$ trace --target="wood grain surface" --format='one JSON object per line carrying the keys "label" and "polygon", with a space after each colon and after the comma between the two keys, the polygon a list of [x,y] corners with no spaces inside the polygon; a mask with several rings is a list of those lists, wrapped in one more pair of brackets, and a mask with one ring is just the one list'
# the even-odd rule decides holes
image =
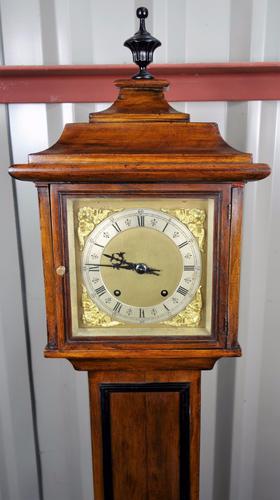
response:
{"label": "wood grain surface", "polygon": [[154,182],[158,181],[181,182],[203,182],[244,181],[261,179],[269,175],[270,169],[266,164],[253,164],[251,154],[239,152],[231,147],[223,140],[215,123],[193,123],[189,121],[189,115],[177,112],[170,107],[164,97],[164,90],[167,85],[166,81],[157,80],[145,81],[122,80],[116,83],[120,90],[119,96],[113,105],[103,112],[90,114],[90,124],[67,124],[57,143],[45,151],[30,155],[28,165],[13,165],[10,169],[10,174],[21,180],[53,182],[113,182],[117,179],[122,182]]}
{"label": "wood grain surface", "polygon": [[168,373],[160,371],[132,372],[90,372],[89,377],[93,440],[94,488],[96,500],[121,500],[126,497],[135,500],[198,500],[200,414],[200,371],[173,371]]}

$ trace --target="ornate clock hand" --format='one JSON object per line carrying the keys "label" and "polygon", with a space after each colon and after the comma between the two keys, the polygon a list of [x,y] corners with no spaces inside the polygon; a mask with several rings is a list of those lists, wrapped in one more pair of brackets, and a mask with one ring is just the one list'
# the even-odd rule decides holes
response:
{"label": "ornate clock hand", "polygon": [[117,252],[119,253],[115,253],[109,254],[103,253],[103,257],[104,256],[110,259],[111,262],[115,261],[117,262],[113,264],[114,267],[118,269],[121,268],[126,268],[122,266],[124,265],[122,264],[128,264],[126,260],[124,258],[125,252]]}
{"label": "ornate clock hand", "polygon": [[[103,253],[103,256],[109,258],[111,262],[116,261],[117,261],[117,263],[112,265],[113,268],[118,269],[122,269],[133,270],[137,272],[139,274],[150,274],[154,275],[159,276],[159,274],[160,270],[158,269],[148,267],[146,264],[140,263],[135,263],[125,260],[124,255],[125,257],[125,252],[120,252],[116,253],[108,254]],[[102,265],[105,266],[107,265]]]}
{"label": "ornate clock hand", "polygon": [[134,264],[129,262],[125,262],[121,265],[122,264],[97,264],[87,263],[83,265],[88,266],[93,268],[93,270],[97,270],[100,267],[107,267],[119,270],[119,269],[132,270],[136,271],[139,274],[151,274],[159,276],[159,274],[160,270],[149,268],[145,266],[146,269],[142,272],[139,271],[139,266],[143,266],[140,264]]}
{"label": "ornate clock hand", "polygon": [[107,267],[117,269],[128,269],[130,268],[126,267],[121,266],[120,268],[120,264],[98,264],[86,263],[85,266],[90,266],[94,268],[103,267]]}
{"label": "ornate clock hand", "polygon": [[111,263],[114,260],[121,263],[126,262],[124,258],[125,252],[118,252],[120,253],[115,253],[109,254],[103,253],[103,257],[104,256],[110,259]]}
{"label": "ornate clock hand", "polygon": [[100,267],[107,267],[119,270],[119,269],[134,270],[135,270],[135,265],[131,263],[125,262],[122,264],[123,263],[109,264],[100,264],[86,263],[83,265],[91,267],[95,270]]}

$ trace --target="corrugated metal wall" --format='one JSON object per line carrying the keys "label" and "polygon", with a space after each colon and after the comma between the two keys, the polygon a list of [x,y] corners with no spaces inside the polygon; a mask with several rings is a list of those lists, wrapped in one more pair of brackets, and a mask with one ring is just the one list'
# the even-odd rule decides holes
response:
{"label": "corrugated metal wall", "polygon": [[[42,271],[37,200],[34,186],[26,183],[13,183],[6,172],[10,162],[25,162],[28,153],[43,149],[58,138],[64,123],[68,121],[87,121],[88,113],[103,106],[78,104],[48,105],[1,105],[0,110],[0,183],[1,260],[0,264],[0,500],[92,500],[90,441],[87,384],[85,373],[76,373],[65,360],[43,360],[42,352],[46,337]],[[271,163],[274,173],[267,180],[249,185],[246,192],[242,268],[240,337],[244,352],[243,359],[220,361],[212,372],[203,374],[203,399],[201,473],[201,500],[277,500],[279,487],[280,439],[279,349],[280,345],[279,313],[280,243],[279,226],[280,204],[280,108],[278,102],[212,103],[177,103],[175,107],[188,110],[193,121],[217,121],[227,141],[238,148],[254,152],[254,160]],[[78,64],[130,62],[130,52],[121,45],[136,27],[135,10],[143,1],[116,0],[0,0],[1,24],[0,56],[3,64]],[[210,62],[279,60],[280,41],[279,36],[280,3],[276,0],[145,0],[144,4],[150,9],[149,28],[163,43],[156,56],[156,62]]]}

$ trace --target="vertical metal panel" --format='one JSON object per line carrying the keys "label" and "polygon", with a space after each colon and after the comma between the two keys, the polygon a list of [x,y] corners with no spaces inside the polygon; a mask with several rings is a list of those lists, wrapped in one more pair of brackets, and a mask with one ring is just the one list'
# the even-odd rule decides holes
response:
{"label": "vertical metal panel", "polygon": [[[203,0],[196,2],[188,0],[186,4],[185,20],[186,26],[186,62],[226,61],[229,56],[230,1],[223,2],[217,1],[208,3]],[[201,498],[205,500],[211,500],[219,497],[214,497],[215,489],[215,484],[219,482],[220,475],[215,475],[215,469],[220,461],[222,449],[215,447],[217,417],[218,419],[217,406],[218,399],[217,388],[219,381],[219,373],[220,367],[216,365],[212,372],[203,374],[202,381],[202,409],[201,442]],[[218,123],[221,132],[224,136],[226,125],[227,103],[221,102],[217,103],[187,103],[187,109],[192,121],[213,121]],[[217,22],[217,18],[222,19],[222,22]]]}
{"label": "vertical metal panel", "polygon": [[250,60],[255,62],[256,61],[262,61],[264,58],[264,49],[266,34],[266,25],[267,19],[266,15],[267,11],[267,0],[263,0],[261,3],[259,0],[253,0],[252,7],[251,30],[250,37],[251,41],[250,52]]}
{"label": "vertical metal panel", "polygon": [[55,12],[55,25],[57,45],[57,49],[58,51],[57,56],[59,64],[71,64],[72,60],[72,43],[70,25],[71,14],[70,11],[70,0],[55,0],[54,4]]}
{"label": "vertical metal panel", "polygon": [[[279,195],[279,103],[230,103],[177,103],[175,107],[189,110],[192,121],[217,121],[222,133],[231,144],[240,149],[253,151],[256,160],[273,163],[274,172],[271,179],[247,186],[245,202],[240,319],[240,336],[245,358],[220,362],[212,372],[203,375],[201,475],[201,500],[259,500],[276,497],[278,489],[277,463],[280,459],[280,434],[278,430],[280,404],[276,397],[279,374],[277,348],[271,349],[270,344],[277,346],[279,325],[278,285],[279,279]],[[77,373],[64,361],[43,359],[42,352],[46,337],[37,200],[34,186],[18,182],[16,193],[20,216],[20,240],[22,244],[29,330],[32,346],[32,370],[36,399],[36,407],[42,468],[44,499],[90,500],[92,496],[87,383],[85,374]],[[135,9],[143,1],[119,0],[83,0],[78,3],[74,0],[0,0],[3,29],[3,41],[6,64],[50,64],[119,63],[130,62],[130,52],[121,45],[137,28]],[[239,60],[279,59],[278,21],[280,5],[274,0],[213,0],[146,0],[145,5],[151,10],[147,26],[164,44],[155,54],[155,62],[197,62]],[[0,496],[5,500],[38,499],[38,470],[36,466],[34,434],[22,309],[12,190],[10,180],[1,169],[0,199],[5,208],[0,211],[1,227],[5,227],[5,264],[10,259],[10,268],[4,266],[5,281],[1,278],[0,333],[0,387],[5,404],[0,406],[0,458],[2,463]],[[90,111],[103,109],[104,104],[92,105],[82,104],[9,106],[14,161],[25,162],[27,153],[41,149],[56,140],[65,121],[86,121]],[[8,164],[7,124],[3,106],[0,110],[2,169]],[[11,360],[16,355],[17,371],[12,370]]]}
{"label": "vertical metal panel", "polygon": [[42,46],[41,39],[40,12],[38,0],[29,0],[26,2],[21,2],[18,0],[0,0],[3,36],[3,42],[5,58],[5,64],[42,64]]}
{"label": "vertical metal panel", "polygon": [[[118,61],[122,63],[130,62],[130,51],[123,46],[124,41],[134,32],[134,17],[135,15],[134,2],[130,0],[122,0],[119,2],[114,2],[107,0],[101,2],[98,0],[93,0],[91,12],[91,39],[93,50],[93,62],[96,64],[107,64]],[[107,20],[107,22],[100,22],[101,19]]]}
{"label": "vertical metal panel", "polygon": [[[22,295],[23,289],[21,268],[22,264],[17,223],[17,206],[15,196],[14,184],[7,174],[7,167],[12,159],[9,140],[9,123],[7,109],[3,104],[0,108],[0,156],[1,160],[0,179],[0,222],[1,234],[0,267],[0,400],[0,498],[4,500],[27,500],[33,497],[39,499],[38,466],[36,452],[38,453],[36,427],[34,411],[34,397],[31,376],[30,351],[27,339],[27,318]],[[4,64],[3,39],[1,31],[0,36],[0,63]],[[2,24],[2,20],[0,15],[0,29]]]}
{"label": "vertical metal panel", "polygon": [[[236,450],[235,461],[238,457],[238,482],[232,487],[239,488],[239,496],[242,500],[254,498],[253,489],[255,479],[255,463],[256,455],[262,450],[257,450],[257,437],[259,433],[258,424],[258,407],[259,401],[262,396],[260,392],[260,369],[262,362],[262,352],[264,335],[270,335],[266,330],[264,322],[267,267],[269,253],[268,238],[268,230],[271,184],[271,178],[258,184],[254,184],[249,187],[245,201],[244,233],[243,244],[243,267],[244,271],[242,276],[240,332],[243,343],[245,358],[237,364],[238,368],[236,382],[237,392],[236,411],[239,406],[238,418],[241,422],[240,435],[236,436],[240,446]],[[261,106],[258,154],[259,160],[263,161],[264,157],[272,164],[273,159],[275,120],[275,103],[265,103]],[[262,466],[266,467],[265,459]]]}
{"label": "vertical metal panel", "polygon": [[22,286],[20,282],[20,265],[17,242],[14,196],[11,179],[7,176],[7,168],[10,161],[9,153],[7,116],[5,107],[3,104],[0,108],[0,125],[1,129],[0,142],[1,167],[0,174],[0,183],[1,189],[0,208],[1,246],[0,271],[0,391],[1,396],[0,415],[0,490],[3,500],[27,500],[38,497],[37,471],[29,374],[28,354],[27,353],[25,323],[22,299]]}
{"label": "vertical metal panel", "polygon": [[273,153],[273,171],[271,180],[266,222],[268,226],[267,235],[266,273],[264,287],[265,287],[262,346],[262,359],[260,365],[260,385],[257,414],[257,428],[255,462],[255,475],[253,489],[253,499],[258,500],[265,498],[274,498],[277,494],[276,488],[279,481],[279,457],[280,439],[279,435],[280,409],[280,393],[279,388],[280,372],[279,357],[280,347],[279,324],[279,298],[280,254],[280,232],[279,227],[280,199],[279,195],[280,189],[280,106],[278,102],[275,120],[275,145]]}
{"label": "vertical metal panel", "polygon": [[213,0],[211,3],[204,0],[187,0],[186,5],[186,26],[187,62],[220,62],[228,60],[229,37],[230,27],[230,0]]}
{"label": "vertical metal panel", "polygon": [[233,2],[231,2],[230,25],[230,59],[234,61],[248,61],[250,57],[251,35],[252,11],[252,0],[248,0],[245,2],[242,0],[236,0]]}
{"label": "vertical metal panel", "polygon": [[40,0],[39,6],[40,12],[41,24],[40,22],[41,32],[42,56],[42,63],[46,65],[51,64],[56,64],[59,62],[58,55],[58,42],[56,28],[55,5],[55,0],[48,0],[47,2]]}
{"label": "vertical metal panel", "polygon": [[[249,185],[246,190],[244,224],[240,319],[240,334],[245,356],[242,360],[237,360],[235,409],[232,454],[231,499],[249,500],[265,498],[273,498],[277,496],[277,463],[280,457],[280,440],[279,433],[272,434],[276,418],[279,413],[279,398],[277,398],[279,374],[278,364],[269,360],[277,344],[272,348],[271,337],[279,319],[279,309],[276,298],[272,298],[270,305],[271,320],[269,325],[267,321],[267,307],[266,298],[269,289],[268,272],[270,264],[277,273],[277,261],[275,256],[276,246],[279,241],[279,229],[274,239],[270,233],[272,212],[271,204],[274,197],[275,173],[272,177],[262,182]],[[247,150],[253,151],[255,158],[259,161],[269,162],[274,170],[279,171],[279,157],[275,155],[278,121],[276,103],[252,103],[248,104],[247,123]],[[261,2],[254,1],[251,37],[251,60],[279,58],[279,41],[275,39],[275,19],[279,14],[279,5],[273,1]],[[271,407],[271,420],[264,410],[265,403]],[[266,345],[266,359],[262,352]],[[262,417],[258,415],[262,408]]]}

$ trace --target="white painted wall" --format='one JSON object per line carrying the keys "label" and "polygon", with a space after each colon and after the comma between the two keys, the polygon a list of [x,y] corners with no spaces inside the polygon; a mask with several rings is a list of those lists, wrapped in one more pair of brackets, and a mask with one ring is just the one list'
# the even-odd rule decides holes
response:
{"label": "white painted wall", "polygon": [[[56,140],[66,121],[87,121],[89,112],[103,105],[76,104],[50,105],[39,104],[0,106],[0,223],[1,227],[0,300],[0,500],[91,500],[92,496],[87,380],[85,374],[75,372],[65,360],[44,360],[42,353],[46,337],[43,286],[37,200],[34,186],[27,183],[13,183],[7,173],[9,162],[25,162],[28,153],[42,149]],[[241,360],[221,360],[214,370],[203,374],[203,399],[201,473],[201,500],[275,500],[279,497],[280,445],[280,366],[278,362],[280,349],[280,307],[279,303],[280,255],[280,232],[279,227],[280,205],[280,104],[275,102],[227,103],[177,103],[175,107],[188,110],[193,121],[217,121],[224,136],[234,146],[254,153],[255,161],[269,162],[273,168],[273,175],[265,181],[248,185],[246,190],[242,268],[240,335],[244,356]],[[130,53],[121,44],[136,29],[135,10],[143,1],[113,0],[0,0],[1,30],[0,56],[3,64],[65,64],[130,63]],[[280,3],[276,0],[147,0],[143,4],[150,9],[149,27],[164,44],[156,53],[155,61],[173,63],[241,60],[245,61],[280,60],[279,22]]]}

